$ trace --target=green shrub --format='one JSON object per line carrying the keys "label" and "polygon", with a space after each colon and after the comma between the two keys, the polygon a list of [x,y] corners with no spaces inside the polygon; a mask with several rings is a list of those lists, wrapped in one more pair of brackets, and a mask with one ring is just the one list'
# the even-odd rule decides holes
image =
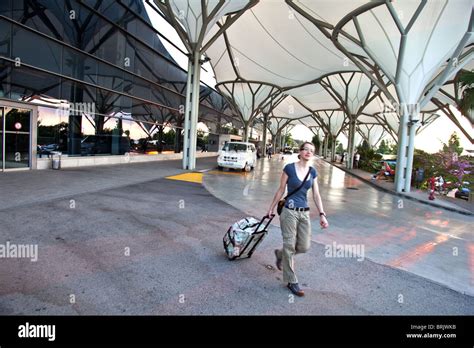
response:
{"label": "green shrub", "polygon": [[382,155],[376,153],[375,149],[371,148],[365,140],[361,145],[357,147],[357,151],[360,155],[359,168],[366,171],[370,172],[374,172],[379,171],[381,166],[380,162],[382,159]]}

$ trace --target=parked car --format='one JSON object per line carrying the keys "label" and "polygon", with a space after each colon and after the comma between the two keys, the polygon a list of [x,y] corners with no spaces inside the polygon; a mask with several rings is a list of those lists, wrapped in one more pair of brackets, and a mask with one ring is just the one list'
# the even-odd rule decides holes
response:
{"label": "parked car", "polygon": [[291,147],[285,147],[283,151],[284,154],[292,154],[293,152]]}
{"label": "parked car", "polygon": [[218,167],[219,169],[226,168],[230,168],[243,170],[248,172],[254,168],[257,161],[257,157],[255,145],[251,143],[247,142],[229,142],[224,145],[222,149],[219,153],[217,160]]}
{"label": "parked car", "polygon": [[45,145],[37,145],[37,154],[41,159],[43,155],[45,155],[49,158],[51,156],[51,152],[56,151],[59,149],[59,145],[57,144],[49,144]]}

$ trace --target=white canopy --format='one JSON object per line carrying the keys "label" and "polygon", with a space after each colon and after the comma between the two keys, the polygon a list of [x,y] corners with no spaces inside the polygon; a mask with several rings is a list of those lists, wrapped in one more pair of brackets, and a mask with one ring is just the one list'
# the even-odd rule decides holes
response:
{"label": "white canopy", "polygon": [[335,48],[331,41],[313,25],[291,9],[284,1],[260,1],[257,5],[247,11],[205,52],[210,58],[218,81],[234,80],[238,77],[248,80],[261,81],[279,86],[283,88],[301,85],[335,71],[347,71],[355,68],[343,54]]}
{"label": "white canopy", "polygon": [[279,117],[295,119],[305,117],[311,115],[311,112],[305,108],[296,100],[291,96],[287,96],[279,103],[273,109],[271,113],[275,117]]}
{"label": "white canopy", "polygon": [[230,99],[239,110],[241,116],[246,123],[254,117],[264,102],[273,94],[278,93],[278,88],[272,85],[264,84],[253,82],[248,82],[242,81],[234,82],[229,82],[218,83],[217,87],[221,93]]}
{"label": "white canopy", "polygon": [[346,117],[342,110],[325,110],[323,111],[318,111],[317,116],[327,127],[330,132],[332,136],[338,136],[342,129],[343,128]]}
{"label": "white canopy", "polygon": [[381,140],[385,134],[385,130],[384,129],[381,125],[377,124],[362,124],[358,126],[358,129],[363,138],[373,147],[377,145]]}

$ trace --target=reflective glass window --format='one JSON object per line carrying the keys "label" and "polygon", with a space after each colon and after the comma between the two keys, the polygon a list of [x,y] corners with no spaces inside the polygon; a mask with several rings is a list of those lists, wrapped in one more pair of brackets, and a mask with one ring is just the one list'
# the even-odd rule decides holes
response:
{"label": "reflective glass window", "polygon": [[1,1],[0,2],[0,15],[3,15],[11,18],[12,14],[11,12],[12,8],[11,0],[3,0]]}
{"label": "reflective glass window", "polygon": [[[61,46],[55,42],[16,26],[13,26],[12,47],[12,58],[16,59],[18,58],[22,63],[26,63],[40,68],[58,73],[61,73]],[[37,49],[31,49],[35,47],[41,47],[41,54],[39,54]]]}
{"label": "reflective glass window", "polygon": [[111,24],[106,20],[101,17],[94,15],[97,20],[97,24],[91,29],[90,36],[92,41],[91,44],[86,46],[85,51],[89,53],[94,55],[98,55],[102,48],[104,40],[115,33],[117,31],[117,27]]}
{"label": "reflective glass window", "polygon": [[130,145],[129,151],[130,155],[143,154],[145,151],[147,146],[148,138],[140,123],[133,121],[130,114],[128,115],[123,115],[122,128],[123,128],[124,136],[128,137]]}
{"label": "reflective glass window", "polygon": [[35,99],[59,98],[60,94],[60,78],[56,76],[22,66],[20,67],[16,67],[11,70],[11,99],[27,101],[31,101]]}
{"label": "reflective glass window", "polygon": [[96,83],[102,87],[114,90],[114,91],[123,92],[123,79],[124,71],[104,63],[98,62],[97,79]]}
{"label": "reflective glass window", "polygon": [[10,57],[11,43],[11,23],[5,20],[1,19],[0,20],[0,56]]}
{"label": "reflective glass window", "polygon": [[124,131],[123,126],[123,121],[121,118],[117,118],[97,114],[93,115],[82,115],[82,121],[81,144],[81,156],[108,155],[123,155],[130,151],[130,140],[128,136]]}
{"label": "reflective glass window", "polygon": [[153,47],[154,41],[154,35],[156,35],[154,31],[148,26],[143,22],[137,19],[136,24],[136,29],[137,31],[136,36],[146,43],[150,46]]}
{"label": "reflective glass window", "polygon": [[134,12],[139,15],[145,15],[146,17],[146,11],[145,13],[143,5],[140,0],[124,0],[123,3],[126,7],[131,9]]}
{"label": "reflective glass window", "polygon": [[160,77],[159,72],[154,70],[154,62],[156,58],[157,60],[157,55],[153,53],[150,49],[141,44],[137,43],[136,46],[135,63],[135,67],[134,72],[137,74],[153,81],[159,82]]}
{"label": "reflective glass window", "polygon": [[130,64],[129,60],[125,60],[125,36],[114,26],[113,29],[108,35],[103,37],[102,42],[99,48],[96,53],[97,57],[109,62],[120,67],[124,68],[126,64]]}
{"label": "reflective glass window", "polygon": [[141,101],[133,99],[132,102],[133,103],[132,110],[133,119],[143,121],[154,122],[152,118],[151,117],[152,114],[151,109],[149,104]]}
{"label": "reflective glass window", "polygon": [[125,14],[126,11],[122,5],[120,4],[115,0],[103,0],[102,2],[101,13],[110,20],[114,23],[115,23],[119,24]]}
{"label": "reflective glass window", "polygon": [[108,115],[112,115],[118,113],[122,111],[121,105],[121,101],[122,95],[108,91],[103,89],[97,88],[96,108],[96,112],[101,114]]}
{"label": "reflective glass window", "polygon": [[86,129],[89,133],[91,127],[94,128],[94,125],[90,121],[96,111],[96,106],[95,102],[96,96],[96,88],[81,83],[65,80],[63,79],[61,91],[62,92],[61,99],[67,100],[70,106],[68,120],[69,124],[68,125],[68,156],[78,156],[83,153],[83,149],[81,143],[83,139],[83,133]]}
{"label": "reflective glass window", "polygon": [[130,37],[126,37],[125,47],[125,51],[124,64],[123,68],[130,71],[134,71],[135,67],[135,56],[136,50],[135,46],[136,44],[136,40]]}
{"label": "reflective glass window", "polygon": [[133,75],[126,72],[124,72],[123,77],[123,91],[124,93],[131,94],[133,89],[134,77]]}
{"label": "reflective glass window", "polygon": [[171,56],[164,46],[160,39],[159,35],[155,34],[153,37],[153,47],[156,51],[160,52],[170,59],[173,60]]}
{"label": "reflective glass window", "polygon": [[11,63],[4,60],[0,59],[0,97],[7,98],[11,97],[10,96],[10,82],[11,67]]}
{"label": "reflective glass window", "polygon": [[65,14],[64,6],[65,2],[62,0],[37,0],[33,1],[13,1],[13,18],[20,23],[54,38],[63,41],[68,42],[68,38],[64,37],[63,23],[70,21],[66,12]]}
{"label": "reflective glass window", "polygon": [[98,11],[102,11],[103,7],[103,4],[104,0],[81,0],[81,2],[93,8]]}
{"label": "reflective glass window", "polygon": [[76,79],[91,83],[97,83],[97,60],[91,57],[74,50],[67,47],[63,47],[63,75],[75,78]]}
{"label": "reflective glass window", "polygon": [[96,88],[77,82],[63,79],[61,87],[61,99],[68,101],[70,103],[79,104],[79,108],[84,107],[79,103],[86,103],[85,107],[87,110],[91,110],[96,107],[89,104],[93,104],[96,98]]}
{"label": "reflective glass window", "polygon": [[86,52],[93,53],[99,46],[102,32],[101,29],[105,25],[104,20],[92,12],[87,8],[74,1],[65,1],[65,12],[68,17],[64,24],[64,32],[70,41],[69,44]]}
{"label": "reflective glass window", "polygon": [[51,151],[58,151],[67,152],[67,134],[68,128],[67,117],[65,117],[64,110],[58,108],[38,107],[37,146],[37,157],[47,157],[51,156]]}
{"label": "reflective glass window", "polygon": [[124,15],[120,24],[127,32],[134,36],[136,35],[136,26],[137,20],[134,14],[126,9],[126,11]]}
{"label": "reflective glass window", "polygon": [[150,91],[151,87],[149,82],[138,77],[134,78],[133,88],[131,93],[134,97],[138,97],[143,99],[150,100]]}
{"label": "reflective glass window", "polygon": [[151,88],[151,100],[157,103],[165,105],[169,105],[163,93],[163,89],[156,85],[152,85]]}

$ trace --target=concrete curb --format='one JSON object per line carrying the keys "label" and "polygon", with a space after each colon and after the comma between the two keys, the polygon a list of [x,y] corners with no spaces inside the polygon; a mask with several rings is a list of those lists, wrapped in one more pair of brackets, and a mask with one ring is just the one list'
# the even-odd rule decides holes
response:
{"label": "concrete curb", "polygon": [[387,189],[376,184],[371,181],[364,178],[352,172],[346,168],[337,166],[331,162],[325,159],[321,158],[323,160],[333,166],[340,169],[372,186],[373,187],[381,191],[404,198],[419,202],[424,204],[429,205],[440,208],[450,211],[469,216],[474,216],[474,214],[466,210],[462,210],[454,208],[441,205],[434,202],[422,200],[415,197],[410,196],[404,193],[400,193]]}

